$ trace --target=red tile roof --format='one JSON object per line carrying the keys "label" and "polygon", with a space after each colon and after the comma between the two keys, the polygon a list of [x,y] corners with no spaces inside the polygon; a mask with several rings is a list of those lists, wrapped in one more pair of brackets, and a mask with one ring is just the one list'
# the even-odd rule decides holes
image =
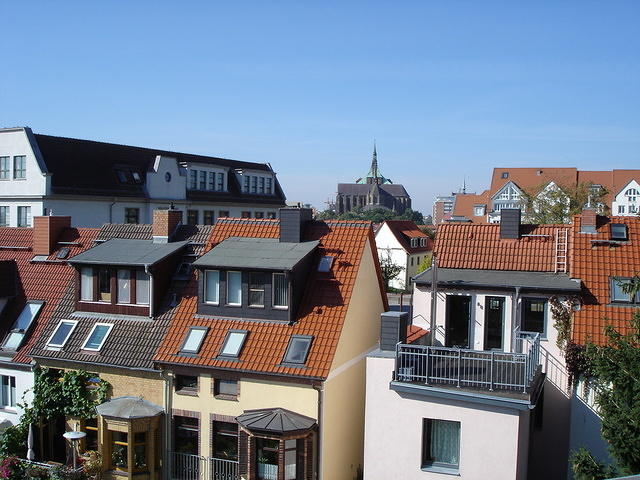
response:
{"label": "red tile roof", "polygon": [[[610,305],[610,278],[615,276],[624,277],[632,277],[640,273],[640,217],[598,217],[597,234],[580,234],[581,219],[578,215],[574,219],[573,232],[574,242],[571,276],[582,280],[583,290],[583,304],[580,310],[574,313],[573,340],[580,343],[590,340],[599,344],[604,343],[603,327],[609,323],[622,333],[628,332],[629,321],[638,306]],[[591,240],[606,240],[610,238],[610,223],[623,223],[627,225],[629,242],[618,244],[595,243]]]}
{"label": "red tile roof", "polygon": [[[456,194],[454,198],[454,208],[452,214],[454,216],[459,216],[464,217],[474,223],[480,223],[482,224],[487,223],[487,218],[486,213],[488,213],[491,206],[489,190],[486,190],[480,194]],[[474,216],[474,207],[477,205],[486,205],[485,215],[479,216]]]}
{"label": "red tile roof", "polygon": [[428,331],[420,327],[413,325],[409,325],[407,329],[407,336],[406,343],[409,344],[416,342],[416,341],[429,333]]}
{"label": "red tile roof", "polygon": [[[4,339],[6,333],[22,310],[27,300],[42,300],[46,302],[25,341],[13,357],[13,362],[27,364],[31,361],[27,354],[57,307],[73,277],[73,269],[63,261],[47,262],[30,262],[34,255],[32,250],[33,228],[2,227],[0,231],[0,248],[0,260],[15,260],[19,277],[17,294],[9,303],[0,317],[2,326],[0,341]],[[49,258],[54,259],[60,248],[65,247],[71,249],[68,258],[93,245],[93,240],[98,233],[98,229],[83,228],[67,228],[60,235],[58,241],[73,242],[77,245],[64,245],[58,244],[57,248]],[[5,248],[7,247],[22,247],[20,248]]]}
{"label": "red tile roof", "polygon": [[[328,253],[335,257],[330,278],[314,269],[310,272],[295,325],[212,317],[206,318],[196,317],[197,299],[197,282],[195,274],[187,286],[155,359],[159,363],[187,364],[227,369],[318,378],[324,378],[328,375],[336,349],[361,261],[364,254],[370,254],[377,263],[372,227],[369,222],[342,221],[315,221],[308,224],[305,230],[304,241],[319,240],[319,254]],[[211,235],[211,243],[216,244],[231,236],[275,238],[279,235],[279,220],[237,219],[219,219]],[[310,335],[314,337],[305,366],[300,369],[281,365],[290,337],[294,335]],[[216,360],[226,334],[231,329],[249,330],[239,361]],[[198,356],[190,357],[177,355],[190,326],[210,327]],[[380,272],[377,265],[380,294],[386,310],[387,308]],[[372,251],[364,252],[367,240]]]}
{"label": "red tile roof", "polygon": [[439,268],[446,268],[549,272],[555,271],[555,241],[558,230],[564,230],[569,233],[570,225],[521,225],[521,234],[534,236],[522,236],[518,239],[500,239],[500,224],[486,224],[453,223],[439,225],[435,248]]}
{"label": "red tile roof", "polygon": [[[408,220],[388,220],[383,223],[387,225],[396,239],[405,250],[410,254],[427,252],[433,250],[433,241],[423,231],[419,229],[415,222]],[[427,245],[424,247],[411,247],[411,238],[427,238]]]}

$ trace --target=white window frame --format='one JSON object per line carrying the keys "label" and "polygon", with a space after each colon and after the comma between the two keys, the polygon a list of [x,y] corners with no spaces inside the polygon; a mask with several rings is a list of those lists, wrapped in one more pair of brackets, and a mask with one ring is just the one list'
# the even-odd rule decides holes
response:
{"label": "white window frame", "polygon": [[[31,227],[32,223],[31,206],[17,206],[17,221],[16,225],[19,227]],[[25,224],[21,226],[21,214],[20,216],[21,208],[25,213]]]}
{"label": "white window frame", "polygon": [[[58,350],[64,348],[64,346],[74,331],[78,323],[77,321],[73,320],[61,320],[56,327],[46,344],[49,349],[54,349]],[[54,337],[58,331],[62,324],[62,323],[73,324],[66,336],[60,344],[53,344],[51,343]]]}
{"label": "white window frame", "polygon": [[[16,399],[17,395],[16,382],[16,377],[11,375],[0,375],[0,408],[13,409],[18,405]],[[8,382],[8,388],[7,397],[8,401],[9,402],[5,403],[3,398],[4,394],[4,381],[3,381],[5,377],[9,379]]]}
{"label": "white window frame", "polygon": [[[247,338],[248,332],[247,330],[229,330],[226,335],[225,339],[220,350],[219,357],[230,358],[238,358],[241,353]],[[224,352],[227,348],[230,338],[235,335],[241,335],[242,337],[237,348],[231,352]]]}
{"label": "white window frame", "polygon": [[[9,156],[0,156],[0,180],[10,180],[11,178],[11,157]],[[4,165],[7,168],[3,168]]]}
{"label": "white window frame", "polygon": [[[289,295],[289,291],[286,273],[280,272],[272,273],[272,307],[275,309],[284,310],[288,310],[290,301]],[[277,276],[282,276],[286,283],[286,298],[287,304],[286,306],[282,305],[276,305],[276,298],[275,277]]]}
{"label": "white window frame", "polygon": [[[242,272],[240,271],[227,271],[226,274],[226,304],[230,306],[242,306]],[[230,286],[229,278],[229,274],[238,274],[240,278],[240,289],[239,302],[237,303],[231,303],[229,300],[229,284]]]}
{"label": "white window frame", "polygon": [[[27,162],[26,155],[14,155],[13,158],[13,180],[25,180],[27,171]],[[22,164],[20,169],[16,168],[16,159],[21,159],[23,163]],[[22,172],[22,176],[17,176],[17,172]]]}
{"label": "white window frame", "polygon": [[0,205],[0,209],[4,209],[4,222],[0,223],[0,226],[5,227],[11,226],[10,225],[10,207],[8,206],[2,205],[1,207]]}
{"label": "white window frame", "polygon": [[[28,300],[25,304],[19,315],[16,318],[13,323],[11,328],[3,339],[2,348],[4,348],[17,351],[21,346],[25,337],[40,314],[44,306],[45,302],[41,300]],[[23,329],[18,329],[18,321],[27,310],[30,305],[37,305],[37,308],[31,317],[27,326]],[[6,346],[10,337],[14,335],[21,335],[20,341],[18,343],[14,348]]]}
{"label": "white window frame", "polygon": [[[204,287],[203,295],[204,299],[204,303],[212,305],[219,305],[220,301],[220,270],[205,270]],[[217,288],[216,301],[212,301],[208,300],[207,296],[208,288],[208,279],[209,273],[217,273],[218,279],[217,284]]]}
{"label": "white window frame", "polygon": [[[109,336],[109,335],[113,328],[113,324],[103,323],[97,323],[93,325],[93,326],[89,334],[83,343],[82,350],[95,351],[100,351]],[[100,343],[97,348],[91,348],[86,346],[92,336],[97,327],[104,326],[108,327],[108,329]]]}
{"label": "white window frame", "polygon": [[[190,327],[186,335],[180,350],[180,353],[198,354],[207,335],[209,328],[207,327]],[[186,347],[188,342],[192,335],[195,331],[199,332],[203,332],[201,337],[197,343],[196,348],[187,349]]]}

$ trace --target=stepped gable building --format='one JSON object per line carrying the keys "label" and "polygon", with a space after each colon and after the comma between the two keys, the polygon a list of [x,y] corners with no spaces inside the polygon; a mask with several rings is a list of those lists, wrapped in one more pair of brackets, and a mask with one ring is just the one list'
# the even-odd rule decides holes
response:
{"label": "stepped gable building", "polygon": [[374,146],[372,161],[370,169],[366,176],[358,179],[353,183],[339,183],[335,207],[338,214],[351,211],[359,207],[364,209],[385,208],[402,215],[406,209],[411,208],[411,198],[403,186],[399,184],[395,184],[379,172],[376,147]]}
{"label": "stepped gable building", "polygon": [[93,141],[35,134],[27,127],[0,129],[0,226],[30,227],[33,215],[71,215],[76,226],[83,227],[99,227],[105,223],[151,223],[154,209],[166,208],[172,204],[183,213],[184,223],[211,225],[219,217],[276,218],[278,208],[285,206],[285,196],[270,164],[249,162]]}
{"label": "stepped gable building", "polygon": [[[599,212],[623,216],[634,216],[640,212],[640,170],[582,171],[575,168],[494,168],[490,188],[479,194],[458,193],[452,197],[447,197],[450,215],[446,215],[444,211],[434,219],[434,223],[450,222],[499,223],[501,208],[520,208],[524,193],[541,198],[552,192],[586,183],[590,184],[594,192],[601,188],[607,191],[603,198],[603,205],[599,205]],[[442,208],[441,196],[434,202],[434,212],[439,212]]]}

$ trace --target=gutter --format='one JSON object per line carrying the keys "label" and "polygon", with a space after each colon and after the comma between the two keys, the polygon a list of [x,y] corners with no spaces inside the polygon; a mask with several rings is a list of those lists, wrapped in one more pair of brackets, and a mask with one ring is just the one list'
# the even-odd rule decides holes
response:
{"label": "gutter", "polygon": [[316,444],[316,459],[317,463],[316,474],[316,479],[321,480],[322,478],[322,441],[323,423],[322,419],[324,391],[322,382],[319,386],[312,386],[318,393],[318,415],[317,413],[318,421],[318,438]]}
{"label": "gutter", "polygon": [[520,325],[518,315],[518,302],[519,300],[521,287],[517,286],[516,285],[515,290],[513,297],[512,314],[512,326],[511,351],[516,352],[517,342],[516,334],[520,329]]}
{"label": "gutter", "polygon": [[[172,382],[173,378],[169,371],[163,369],[160,374],[164,381],[165,410],[163,443],[164,449],[164,454],[162,458],[166,460],[170,458],[169,452],[173,451],[171,443],[172,439],[171,421],[172,417],[172,392],[173,386]],[[170,476],[170,470],[172,466],[166,461],[163,469],[163,480],[169,480]]]}

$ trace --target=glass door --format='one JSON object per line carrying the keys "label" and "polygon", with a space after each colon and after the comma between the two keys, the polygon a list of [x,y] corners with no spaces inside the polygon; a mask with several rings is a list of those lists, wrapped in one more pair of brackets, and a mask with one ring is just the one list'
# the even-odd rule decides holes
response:
{"label": "glass door", "polygon": [[485,336],[484,349],[488,350],[496,349],[503,350],[504,309],[504,297],[487,296],[485,299],[485,321],[484,330]]}

